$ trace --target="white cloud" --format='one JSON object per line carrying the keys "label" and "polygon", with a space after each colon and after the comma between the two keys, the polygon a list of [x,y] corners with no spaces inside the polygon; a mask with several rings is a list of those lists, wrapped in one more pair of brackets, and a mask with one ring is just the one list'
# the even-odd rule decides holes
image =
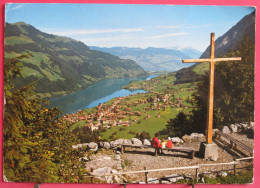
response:
{"label": "white cloud", "polygon": [[6,5],[8,6],[6,7],[11,6],[9,7],[11,8],[6,10],[11,11],[19,9],[25,6],[25,4],[13,4],[11,3]]}
{"label": "white cloud", "polygon": [[41,30],[45,32],[57,35],[67,36],[82,35],[94,34],[111,33],[121,32],[123,33],[140,32],[144,30],[141,28],[135,28],[117,29],[104,29],[84,30],[80,30],[62,29],[47,29],[42,28]]}
{"label": "white cloud", "polygon": [[162,35],[158,35],[152,36],[146,39],[154,39],[165,38],[177,36],[187,35],[187,33],[183,33],[185,32],[181,33],[170,33]]}
{"label": "white cloud", "polygon": [[200,28],[205,28],[214,26],[216,24],[208,24],[204,25],[199,25],[189,26],[185,26],[183,27],[189,29]]}
{"label": "white cloud", "polygon": [[156,28],[169,29],[177,29],[181,27],[182,26],[176,25],[164,25],[166,26],[162,25],[158,25],[160,26],[156,26]]}
{"label": "white cloud", "polygon": [[87,38],[81,39],[79,40],[85,43],[96,42],[112,41],[125,39],[130,36],[126,35],[123,35],[121,36],[112,37],[108,37],[92,38]]}

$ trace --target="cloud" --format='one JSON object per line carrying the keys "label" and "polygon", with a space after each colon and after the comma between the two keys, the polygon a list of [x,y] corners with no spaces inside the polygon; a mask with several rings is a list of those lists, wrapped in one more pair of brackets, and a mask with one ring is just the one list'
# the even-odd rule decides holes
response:
{"label": "cloud", "polygon": [[6,10],[11,11],[19,9],[25,6],[25,4],[11,4],[11,3],[7,5],[7,7],[10,6],[10,7],[11,8]]}
{"label": "cloud", "polygon": [[189,29],[201,28],[205,28],[214,26],[216,24],[208,24],[204,25],[200,25],[188,26],[184,26],[184,28]]}
{"label": "cloud", "polygon": [[121,35],[123,36],[108,37],[91,38],[87,38],[81,39],[79,40],[85,43],[96,42],[112,41],[125,39],[129,37],[129,35]]}
{"label": "cloud", "polygon": [[141,28],[135,28],[117,29],[106,29],[82,30],[60,29],[46,29],[42,28],[43,31],[49,33],[57,35],[67,36],[82,35],[94,34],[111,33],[121,32],[123,33],[140,32],[144,30]]}
{"label": "cloud", "polygon": [[165,25],[158,25],[160,26],[156,26],[156,28],[169,29],[177,29],[181,27],[182,26],[176,25],[169,25],[163,26]]}
{"label": "cloud", "polygon": [[152,36],[146,39],[154,39],[165,38],[177,36],[187,35],[187,33],[183,33],[185,32],[181,33],[170,33],[162,35],[158,35]]}

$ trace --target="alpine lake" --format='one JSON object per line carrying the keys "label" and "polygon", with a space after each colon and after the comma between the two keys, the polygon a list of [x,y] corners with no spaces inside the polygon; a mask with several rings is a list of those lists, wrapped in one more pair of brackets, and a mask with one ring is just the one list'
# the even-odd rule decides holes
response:
{"label": "alpine lake", "polygon": [[75,113],[79,110],[95,107],[101,103],[102,104],[116,97],[124,97],[131,94],[141,93],[145,93],[147,91],[141,90],[130,90],[122,89],[120,88],[124,86],[127,85],[132,81],[145,80],[147,80],[158,76],[156,75],[151,75],[147,77],[124,78],[112,79],[106,79],[98,82],[87,88],[68,95],[63,96],[52,99],[50,101],[49,107],[58,107],[60,111],[64,114],[68,114]]}

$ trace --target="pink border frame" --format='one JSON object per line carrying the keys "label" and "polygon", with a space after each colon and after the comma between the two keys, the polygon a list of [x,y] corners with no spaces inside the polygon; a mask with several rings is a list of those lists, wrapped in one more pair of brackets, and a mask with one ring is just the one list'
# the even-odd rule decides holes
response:
{"label": "pink border frame", "polygon": [[[3,76],[4,42],[3,38],[4,34],[4,9],[5,3],[94,3],[117,4],[160,4],[191,5],[223,5],[250,6],[254,6],[258,9],[260,5],[260,1],[256,0],[1,0],[0,3],[0,89],[0,109],[3,109]],[[228,187],[233,188],[242,187],[255,188],[260,185],[260,168],[256,168],[260,166],[260,157],[259,153],[260,149],[259,142],[260,142],[259,131],[258,125],[260,121],[259,116],[260,104],[259,106],[260,98],[259,100],[260,90],[260,72],[260,68],[258,64],[255,64],[256,69],[255,76],[255,124],[258,126],[255,126],[255,161],[254,182],[253,184],[245,185],[194,185],[201,188],[206,187]],[[1,110],[0,117],[0,159],[1,163],[0,168],[0,188],[21,188],[34,187],[35,184],[31,183],[6,183],[2,181],[3,169],[2,161],[3,159],[3,126],[3,114]],[[92,187],[99,188],[103,187],[108,188],[116,188],[123,187],[123,185],[115,184],[51,184],[47,183],[40,186],[42,188],[67,188],[65,187],[75,188]],[[259,52],[260,44],[259,25],[260,17],[257,10],[256,13],[256,57],[255,62],[259,61],[260,55],[260,50]],[[126,186],[129,187],[161,187],[162,185],[136,185],[130,184]],[[168,187],[185,188],[192,187],[184,184],[179,185],[163,185],[164,188]]]}

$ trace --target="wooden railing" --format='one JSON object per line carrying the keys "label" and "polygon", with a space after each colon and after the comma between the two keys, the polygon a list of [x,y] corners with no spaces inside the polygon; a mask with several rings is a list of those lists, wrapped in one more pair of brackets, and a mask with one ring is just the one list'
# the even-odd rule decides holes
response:
{"label": "wooden railing", "polygon": [[[195,181],[198,182],[199,170],[201,167],[208,166],[212,166],[229,165],[233,165],[233,174],[236,175],[237,168],[237,164],[241,161],[246,160],[252,160],[255,158],[253,157],[249,157],[245,158],[240,158],[233,160],[235,161],[224,163],[220,163],[204,164],[200,164],[195,166],[177,167],[172,168],[154,169],[146,169],[146,167],[144,167],[144,170],[134,171],[124,172],[114,173],[95,175],[84,175],[85,178],[89,178],[91,179],[91,183],[94,183],[94,178],[106,176],[113,176],[127,174],[133,174],[144,173],[145,177],[145,183],[148,184],[148,173],[154,172],[167,171],[180,170],[195,169],[195,173],[194,178],[195,176]],[[91,169],[91,172],[93,172],[93,169]],[[222,170],[225,171],[227,170]]]}

